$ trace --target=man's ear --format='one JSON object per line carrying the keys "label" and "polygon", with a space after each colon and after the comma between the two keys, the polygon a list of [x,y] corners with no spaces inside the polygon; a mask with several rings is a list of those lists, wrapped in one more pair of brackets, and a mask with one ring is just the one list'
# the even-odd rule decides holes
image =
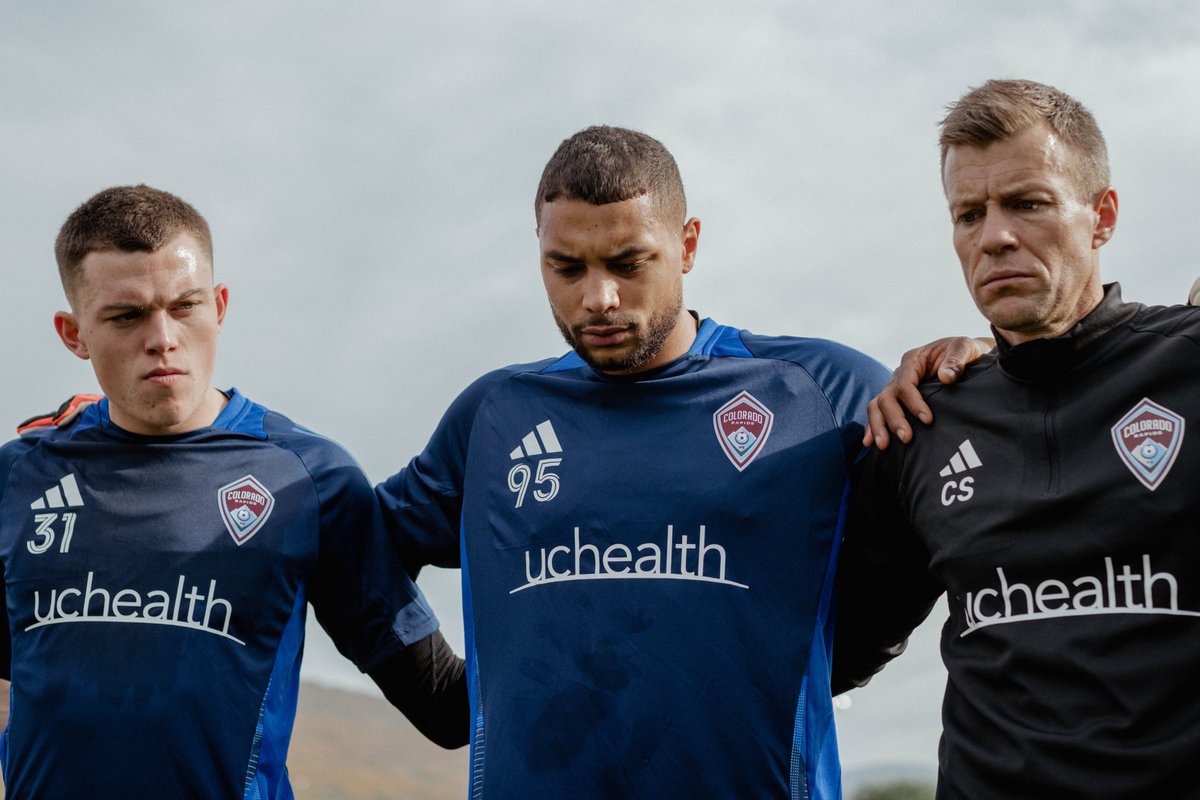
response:
{"label": "man's ear", "polygon": [[683,274],[689,273],[693,266],[696,255],[700,230],[700,220],[694,217],[687,220],[683,227],[682,234],[683,258]]}
{"label": "man's ear", "polygon": [[214,300],[216,311],[218,331],[223,323],[223,322],[228,303],[229,293],[227,285],[222,283],[214,286]]}
{"label": "man's ear", "polygon": [[1117,221],[1118,209],[1118,201],[1116,191],[1113,187],[1107,187],[1099,197],[1095,206],[1095,210],[1098,216],[1096,225],[1093,234],[1093,248],[1097,249],[1107,243],[1113,235]]}
{"label": "man's ear", "polygon": [[54,316],[54,326],[64,346],[79,358],[87,361],[90,356],[86,343],[81,337],[79,327],[73,314],[63,311],[58,311]]}

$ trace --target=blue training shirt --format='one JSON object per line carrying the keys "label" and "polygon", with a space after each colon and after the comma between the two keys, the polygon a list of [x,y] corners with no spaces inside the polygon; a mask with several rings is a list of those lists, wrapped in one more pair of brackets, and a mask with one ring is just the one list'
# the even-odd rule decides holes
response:
{"label": "blue training shirt", "polygon": [[0,667],[12,681],[11,715],[1,749],[8,798],[292,798],[285,762],[294,717],[307,601],[342,653],[364,670],[437,629],[437,621],[388,543],[370,483],[346,450],[233,391],[213,426],[174,436],[150,437],[125,432],[109,420],[107,399],[87,408],[70,427],[38,430],[0,447],[0,547],[7,623],[0,627]]}
{"label": "blue training shirt", "polygon": [[535,797],[838,798],[840,781],[829,686],[832,572],[843,523],[847,470],[860,453],[866,404],[889,375],[881,364],[828,340],[761,337],[705,320],[688,355],[662,368],[622,378],[597,373],[575,356],[493,371],[470,386],[452,405],[424,452],[377,490],[408,563],[462,567],[473,709],[471,797],[490,799]]}

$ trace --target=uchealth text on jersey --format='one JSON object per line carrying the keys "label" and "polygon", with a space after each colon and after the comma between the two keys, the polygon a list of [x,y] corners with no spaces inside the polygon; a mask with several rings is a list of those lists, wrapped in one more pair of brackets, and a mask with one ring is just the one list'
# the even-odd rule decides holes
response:
{"label": "uchealth text on jersey", "polygon": [[[1180,610],[1178,603],[1179,586],[1176,577],[1168,572],[1154,572],[1149,554],[1142,554],[1140,565],[1121,564],[1119,572],[1112,557],[1104,557],[1102,574],[1078,576],[1068,581],[1051,578],[1033,585],[1011,580],[1002,567],[996,567],[997,583],[996,588],[984,588],[965,593],[964,610],[966,622],[965,636],[982,627],[1050,617],[1128,613],[1200,616],[1200,611]],[[1156,604],[1165,599],[1166,605]]]}
{"label": "uchealth text on jersey", "polygon": [[219,635],[241,644],[245,643],[229,633],[233,609],[230,602],[217,596],[217,581],[210,578],[206,595],[197,584],[187,588],[187,577],[180,575],[173,595],[166,590],[154,589],[143,594],[133,588],[108,589],[95,585],[95,572],[89,571],[83,587],[63,587],[50,589],[46,598],[46,609],[42,610],[42,591],[33,590],[34,622],[24,630],[30,630],[46,625],[66,623],[95,622],[155,624],[185,627]]}
{"label": "uchealth text on jersey", "polygon": [[667,525],[663,542],[645,541],[636,544],[612,543],[604,547],[583,541],[580,526],[575,526],[570,544],[538,548],[537,555],[531,550],[525,550],[524,557],[525,583],[511,590],[511,594],[543,584],[568,581],[604,579],[667,579],[705,581],[745,589],[750,587],[727,578],[727,555],[722,545],[708,542],[706,526],[701,524],[694,542],[685,532],[677,535],[673,525]]}

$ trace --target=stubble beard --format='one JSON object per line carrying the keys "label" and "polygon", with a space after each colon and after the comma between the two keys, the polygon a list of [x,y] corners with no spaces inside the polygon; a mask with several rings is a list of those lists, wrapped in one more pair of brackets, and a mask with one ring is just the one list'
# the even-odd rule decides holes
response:
{"label": "stubble beard", "polygon": [[[552,307],[552,315],[565,341],[580,357],[583,361],[597,371],[607,373],[625,373],[639,370],[656,357],[673,331],[682,308],[682,295],[680,294],[671,305],[652,315],[644,331],[633,319],[617,315],[605,317],[594,317],[573,326],[568,326]],[[594,326],[629,326],[634,340],[632,348],[623,355],[599,357],[581,341],[583,327]]]}

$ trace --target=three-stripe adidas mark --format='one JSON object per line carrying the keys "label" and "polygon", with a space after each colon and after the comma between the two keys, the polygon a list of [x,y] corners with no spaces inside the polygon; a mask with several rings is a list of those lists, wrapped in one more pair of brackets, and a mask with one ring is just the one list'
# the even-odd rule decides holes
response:
{"label": "three-stripe adidas mark", "polygon": [[[550,502],[558,493],[560,488],[560,474],[554,470],[563,463],[563,457],[551,454],[563,454],[563,448],[550,420],[546,418],[521,439],[521,444],[510,452],[510,461],[516,461],[508,471],[507,482],[509,490],[515,494],[515,508],[521,508],[530,489],[534,500],[540,503]],[[537,457],[536,468],[522,459]]]}
{"label": "three-stripe adidas mark", "polygon": [[957,477],[962,473],[982,466],[982,462],[968,438],[960,444],[950,459],[949,464],[941,469],[939,476],[945,478],[953,478],[943,484],[940,497],[943,506],[948,507],[956,502],[965,502],[970,500],[975,492],[974,477],[969,475]]}
{"label": "three-stripe adidas mark", "polygon": [[73,473],[65,476],[60,481],[45,492],[44,496],[32,502],[29,507],[33,510],[71,508],[84,507],[84,501],[79,491],[75,475]]}
{"label": "three-stripe adidas mark", "polygon": [[26,547],[29,553],[36,555],[47,552],[58,538],[59,543],[59,553],[68,554],[78,515],[73,511],[51,511],[47,509],[74,509],[84,507],[84,502],[75,475],[71,473],[63,477],[40,497],[29,504],[32,510],[41,512],[34,515],[36,528],[33,534],[34,538],[26,541]]}
{"label": "three-stripe adidas mark", "polygon": [[562,448],[550,420],[548,419],[535,426],[534,430],[523,437],[521,445],[510,452],[510,459],[516,460],[526,457],[538,456],[544,453],[562,453]]}
{"label": "three-stripe adidas mark", "polygon": [[973,469],[982,465],[981,461],[968,438],[958,448],[956,452],[951,458],[949,464],[939,472],[939,476],[946,477]]}

